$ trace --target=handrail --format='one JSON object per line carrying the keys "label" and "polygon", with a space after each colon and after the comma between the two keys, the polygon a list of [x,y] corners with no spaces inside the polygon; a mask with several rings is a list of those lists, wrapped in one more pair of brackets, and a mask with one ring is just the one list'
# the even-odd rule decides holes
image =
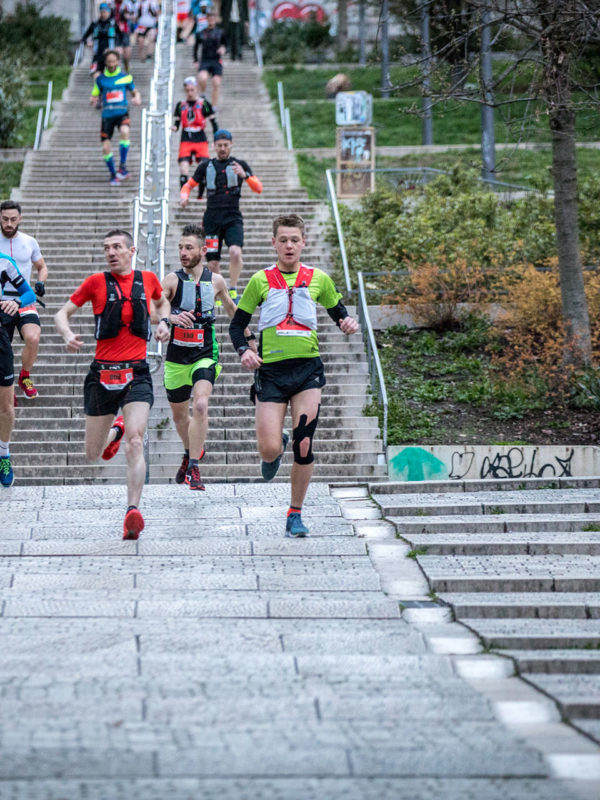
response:
{"label": "handrail", "polygon": [[285,120],[285,126],[287,146],[287,150],[293,150],[292,135],[290,114],[289,107],[286,107],[284,112]]}
{"label": "handrail", "polygon": [[43,126],[43,108],[38,109],[38,115],[36,127],[36,131],[33,150],[39,150],[41,143],[42,134]]}
{"label": "handrail", "polygon": [[379,403],[383,409],[383,428],[382,435],[384,455],[387,459],[388,406],[388,399],[382,367],[367,304],[362,271],[358,271],[357,275],[358,283],[358,295],[357,312],[363,336],[363,340],[367,349],[367,354],[369,365],[369,372],[371,379],[371,391],[375,391],[375,382],[377,382]]}
{"label": "handrail", "polygon": [[84,49],[84,43],[80,42],[75,52],[73,63],[73,68],[77,67],[82,60],[83,56]]}
{"label": "handrail", "polygon": [[280,121],[282,129],[285,129],[285,109],[284,96],[283,83],[279,80],[277,84],[278,93],[278,97],[280,117]]}
{"label": "handrail", "polygon": [[332,169],[326,169],[326,180],[334,218],[344,273],[347,294],[350,295],[353,293],[351,282],[349,269],[343,234],[336,193],[332,177]]}
{"label": "handrail", "polygon": [[48,83],[47,92],[46,106],[45,110],[44,123],[43,125],[44,129],[47,129],[49,125],[51,109],[52,104],[53,82],[51,79]]}
{"label": "handrail", "polygon": [[262,71],[264,67],[262,50],[258,36],[256,36],[254,40],[255,54],[257,65],[260,71]]}

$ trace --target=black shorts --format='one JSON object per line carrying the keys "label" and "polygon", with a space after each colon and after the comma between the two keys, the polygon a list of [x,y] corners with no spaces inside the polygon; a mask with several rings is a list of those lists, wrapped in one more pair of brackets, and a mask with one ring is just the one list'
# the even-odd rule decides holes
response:
{"label": "black shorts", "polygon": [[3,313],[0,319],[2,326],[6,331],[9,337],[9,341],[12,342],[15,329],[18,330],[21,339],[23,339],[22,330],[23,325],[28,324],[33,324],[41,327],[40,320],[36,310],[32,309],[30,313],[24,314],[22,315],[18,313],[10,316]]}
{"label": "black shorts", "polygon": [[202,61],[199,66],[199,72],[205,71],[209,73],[210,76],[222,76],[223,72],[223,68],[222,63],[218,60],[209,60],[205,61]]}
{"label": "black shorts", "polygon": [[130,46],[131,42],[130,41],[130,34],[128,33],[121,32],[122,39],[121,44],[121,46],[125,48],[126,47]]}
{"label": "black shorts", "polygon": [[132,381],[123,389],[107,389],[100,383],[100,370],[114,365],[104,364],[93,360],[84,383],[84,408],[86,416],[103,416],[117,413],[118,409],[132,402],[147,402],[151,408],[154,400],[152,380],[148,364],[144,362],[131,362],[121,365],[133,367],[134,376]]}
{"label": "black shorts", "polygon": [[207,254],[207,261],[220,261],[223,242],[229,247],[235,245],[243,248],[244,238],[243,218],[241,212],[237,211],[235,212],[224,210],[207,209],[204,213],[203,218],[203,224],[205,237],[205,241],[209,239],[218,239],[218,249],[213,249],[209,246]]}
{"label": "black shorts", "polygon": [[0,387],[9,387],[13,385],[14,381],[14,365],[13,352],[9,335],[4,327],[0,325]]}
{"label": "black shorts", "polygon": [[102,118],[101,123],[101,133],[100,135],[101,141],[108,140],[112,138],[115,128],[120,128],[121,124],[130,125],[130,120],[128,114],[126,114],[121,116],[108,118]]}
{"label": "black shorts", "polygon": [[326,383],[323,365],[320,357],[314,358],[289,359],[271,364],[265,364],[255,371],[255,382],[251,390],[251,398],[253,402],[257,399],[262,402],[287,403],[294,396],[305,390],[322,388]]}

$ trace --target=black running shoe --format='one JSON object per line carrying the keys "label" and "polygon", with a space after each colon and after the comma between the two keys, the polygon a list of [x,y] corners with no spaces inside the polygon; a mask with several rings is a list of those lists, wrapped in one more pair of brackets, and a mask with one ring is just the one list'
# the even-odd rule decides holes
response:
{"label": "black running shoe", "polygon": [[185,482],[186,476],[188,470],[189,462],[189,456],[184,453],[181,464],[179,468],[175,477],[175,482],[178,484],[182,484]]}
{"label": "black running shoe", "polygon": [[281,454],[272,462],[261,461],[261,470],[262,476],[265,481],[271,481],[276,475],[279,469],[283,455],[289,441],[289,433],[285,429],[282,433],[282,441],[283,449]]}

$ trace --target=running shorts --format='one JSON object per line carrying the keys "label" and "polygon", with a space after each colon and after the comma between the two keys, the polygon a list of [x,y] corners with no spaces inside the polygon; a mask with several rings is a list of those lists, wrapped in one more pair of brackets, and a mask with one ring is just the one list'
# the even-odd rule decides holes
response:
{"label": "running shorts", "polygon": [[207,261],[218,261],[221,257],[221,252],[223,241],[229,247],[235,244],[243,248],[244,238],[243,217],[239,211],[232,212],[225,210],[206,210],[203,216],[203,224],[206,240],[214,240],[206,243],[208,247]]}
{"label": "running shorts", "polygon": [[[103,416],[117,413],[118,409],[132,402],[146,402],[152,407],[154,399],[151,375],[147,362],[125,362],[117,364],[110,364],[93,361],[84,383],[84,408],[86,416]],[[106,388],[106,383],[113,383],[105,378],[106,374],[112,372],[114,376],[119,371],[124,375],[123,382],[131,378],[125,385],[113,384],[111,388]]]}
{"label": "running shorts", "polygon": [[121,125],[130,125],[130,120],[127,114],[126,115],[104,118],[102,118],[101,125],[101,136],[100,134],[101,141],[112,138],[115,128],[120,128]]}
{"label": "running shorts", "polygon": [[204,159],[208,159],[210,158],[208,141],[202,142],[181,142],[179,147],[178,160],[180,162],[186,160],[193,161],[194,156],[198,162]]}
{"label": "running shorts", "polygon": [[199,66],[199,72],[205,71],[208,72],[211,77],[218,76],[222,76],[223,72],[223,68],[222,64],[220,60],[208,60],[206,61],[202,61]]}
{"label": "running shorts", "polygon": [[4,327],[0,325],[0,387],[9,387],[13,385],[14,381],[14,365],[13,352],[9,335]]}
{"label": "running shorts", "polygon": [[9,341],[12,342],[15,329],[18,330],[21,339],[23,339],[22,330],[23,325],[28,324],[34,324],[41,328],[40,318],[34,305],[22,309],[14,315],[10,316],[3,314],[2,321],[2,325],[9,337]]}
{"label": "running shorts", "polygon": [[326,383],[323,365],[320,357],[314,358],[289,359],[273,363],[265,364],[255,371],[255,382],[251,390],[251,398],[253,402],[257,399],[262,402],[288,403],[290,399],[301,392],[311,389],[321,389]]}
{"label": "running shorts", "polygon": [[210,358],[204,358],[192,364],[187,365],[165,360],[164,367],[164,384],[169,402],[174,403],[186,402],[190,399],[195,383],[200,380],[209,381],[213,386],[220,373],[222,365]]}

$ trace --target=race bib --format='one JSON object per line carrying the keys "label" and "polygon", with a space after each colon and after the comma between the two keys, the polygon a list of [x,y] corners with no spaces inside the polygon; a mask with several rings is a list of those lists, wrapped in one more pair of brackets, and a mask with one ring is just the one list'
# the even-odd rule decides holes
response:
{"label": "race bib", "polygon": [[208,252],[214,252],[218,251],[219,240],[218,237],[206,237],[205,242]]}
{"label": "race bib", "polygon": [[204,344],[204,328],[186,328],[175,326],[174,328],[173,341],[176,345],[187,347],[202,347]]}
{"label": "race bib", "polygon": [[312,329],[297,322],[292,317],[288,317],[276,326],[276,331],[277,335],[288,336],[292,336],[311,337]]}
{"label": "race bib", "polygon": [[106,103],[120,103],[124,101],[124,94],[122,90],[111,90],[106,92]]}
{"label": "race bib", "polygon": [[103,387],[109,390],[119,391],[125,388],[128,384],[132,382],[134,375],[133,368],[126,368],[122,369],[106,369],[100,370],[100,382]]}
{"label": "race bib", "polygon": [[37,312],[35,304],[32,304],[25,307],[22,307],[18,309],[18,313],[20,316],[24,316],[32,314],[37,314]]}

